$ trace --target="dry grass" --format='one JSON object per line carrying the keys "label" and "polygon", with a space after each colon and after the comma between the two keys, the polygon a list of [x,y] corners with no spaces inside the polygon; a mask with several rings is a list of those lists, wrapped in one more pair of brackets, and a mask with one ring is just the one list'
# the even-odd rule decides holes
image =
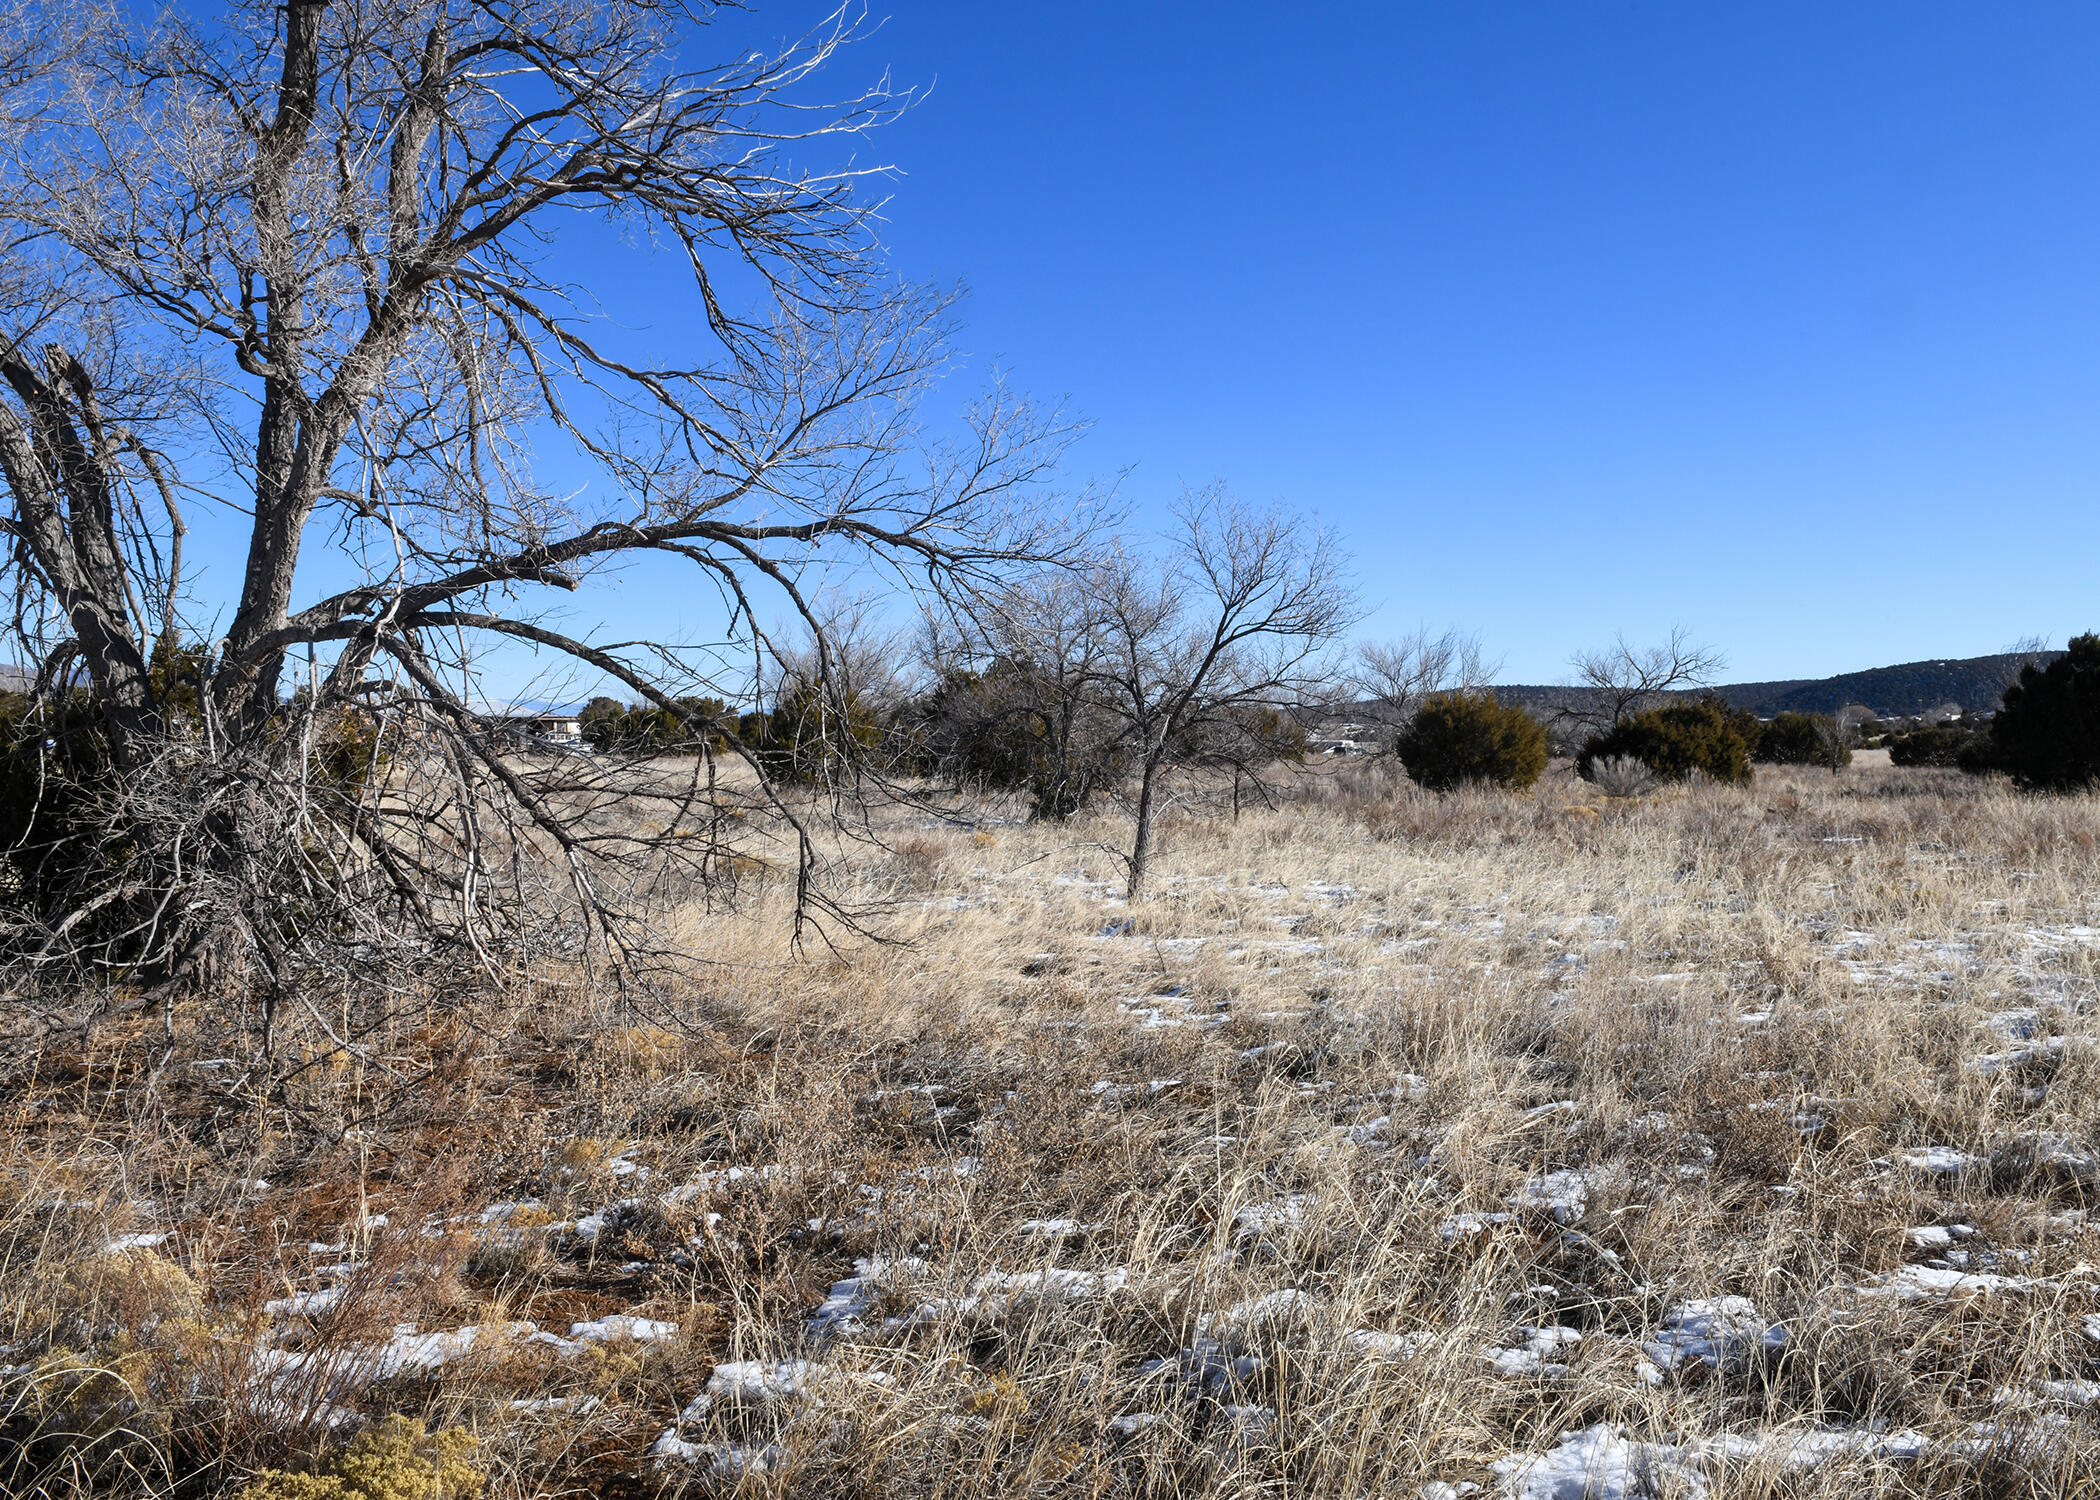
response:
{"label": "dry grass", "polygon": [[[1154,898],[1136,910],[1115,901],[1117,825],[930,827],[903,816],[854,878],[899,905],[902,944],[800,959],[786,951],[777,891],[737,917],[695,916],[686,939],[713,959],[680,994],[642,1004],[556,975],[420,996],[347,1055],[312,1028],[312,1065],[258,1093],[210,1005],[183,1012],[172,1062],[143,1026],[16,1058],[9,1084],[0,1267],[9,1492],[233,1490],[258,1466],[308,1467],[385,1412],[474,1432],[490,1494],[1245,1495],[1581,1494],[1511,1462],[1583,1431],[1593,1469],[1616,1458],[1637,1483],[1607,1494],[2073,1494],[2094,1465],[2100,1284],[2085,1199],[2098,1191],[2100,800],[2029,800],[1948,774],[1858,768],[1613,800],[1556,773],[1532,796],[1424,796],[1365,772],[1308,783],[1279,811],[1168,817]],[[1668,1332],[1673,1309],[1726,1295],[1745,1299],[1713,1360]],[[402,1328],[477,1336],[412,1346]]]}

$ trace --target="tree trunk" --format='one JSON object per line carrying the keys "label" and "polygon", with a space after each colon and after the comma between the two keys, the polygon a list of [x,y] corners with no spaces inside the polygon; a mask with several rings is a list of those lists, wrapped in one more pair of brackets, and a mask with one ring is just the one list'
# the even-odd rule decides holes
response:
{"label": "tree trunk", "polygon": [[1149,862],[1152,834],[1156,781],[1160,765],[1155,761],[1150,761],[1143,767],[1136,816],[1136,827],[1125,898],[1133,902],[1140,899]]}

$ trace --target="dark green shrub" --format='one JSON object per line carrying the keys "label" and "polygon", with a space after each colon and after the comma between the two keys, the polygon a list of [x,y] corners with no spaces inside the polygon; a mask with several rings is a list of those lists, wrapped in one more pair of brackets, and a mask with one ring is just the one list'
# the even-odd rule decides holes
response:
{"label": "dark green shrub", "polygon": [[[1087,683],[1071,674],[1012,657],[998,657],[981,671],[958,669],[945,673],[934,690],[913,705],[907,716],[915,765],[920,772],[982,789],[1027,790],[1035,818],[1061,822],[1079,813],[1097,792],[1118,784],[1129,769],[1128,743]],[[1303,735],[1294,725],[1268,725],[1258,716],[1208,723],[1181,748],[1185,758],[1219,765],[1251,747],[1250,737],[1272,733],[1277,747],[1270,758],[1289,752],[1288,732],[1297,732],[1296,753],[1303,756]]]}
{"label": "dark green shrub", "polygon": [[1598,762],[1631,755],[1666,780],[1682,780],[1697,772],[1722,782],[1743,783],[1750,781],[1752,747],[1759,737],[1756,719],[1710,696],[1633,715],[1587,741],[1577,759],[1577,772],[1587,781]]}
{"label": "dark green shrub", "polygon": [[1974,729],[1957,723],[1924,726],[1890,735],[1888,742],[1891,763],[1898,766],[1918,766],[1988,770],[1990,754],[1987,737]]}
{"label": "dark green shrub", "polygon": [[2012,775],[2016,784],[2028,790],[2074,790],[2100,786],[2100,635],[2089,633],[2070,640],[2066,653],[2041,669],[2029,663],[2005,693],[2002,706],[1990,726],[1989,741],[1998,765]]}
{"label": "dark green shrub", "polygon": [[959,785],[1008,790],[1031,785],[1042,769],[1045,743],[1053,728],[1035,673],[1025,664],[1001,657],[983,671],[956,669],[944,673],[935,689],[913,707],[923,772],[949,776]]}
{"label": "dark green shrub", "polygon": [[[119,769],[102,706],[86,688],[76,688],[42,701],[13,692],[0,693],[0,904],[6,925],[63,932],[78,951],[93,951],[120,968],[140,962],[141,944],[166,916],[160,893],[185,858],[192,870],[208,855],[193,845],[161,847],[137,834],[133,799],[140,795],[168,797],[150,768]],[[370,796],[386,786],[393,769],[393,748],[374,715],[361,707],[338,707],[310,717],[302,689],[265,733],[267,750],[294,754],[302,816],[295,842],[311,871],[328,869],[336,858],[327,832],[357,825]],[[163,738],[140,741],[180,774],[205,760],[198,718],[198,651],[155,654],[150,674]],[[312,921],[311,908],[292,890],[271,891],[273,917],[289,932]],[[192,807],[211,808],[216,797],[197,798],[198,781],[177,782]],[[202,785],[223,792],[222,780]]]}
{"label": "dark green shrub", "polygon": [[1457,692],[1435,695],[1425,701],[1394,747],[1410,778],[1426,788],[1443,792],[1467,783],[1485,783],[1521,789],[1534,785],[1548,762],[1546,730],[1522,708],[1503,704],[1490,692]]}
{"label": "dark green shrub", "polygon": [[98,717],[84,693],[51,704],[35,702],[23,694],[0,694],[0,851],[4,851],[7,896],[36,902],[45,895],[58,896],[73,889],[72,873],[94,856],[122,863],[127,851],[105,843],[107,831],[97,814],[98,804],[115,790],[115,771]]}
{"label": "dark green shrub", "polygon": [[753,725],[748,718],[739,720],[739,737],[768,774],[778,781],[835,788],[853,781],[885,743],[887,726],[880,712],[857,695],[848,694],[844,700],[814,684],[802,683],[789,686],[771,711]]}
{"label": "dark green shrub", "polygon": [[1852,758],[1850,746],[1835,719],[1830,716],[1798,713],[1781,713],[1763,725],[1753,753],[1754,760],[1760,763],[1786,765],[1812,765],[1835,769],[1849,764]]}
{"label": "dark green shrub", "polygon": [[688,697],[675,700],[678,712],[647,702],[623,707],[617,700],[607,697],[592,698],[580,716],[580,731],[586,743],[601,753],[644,755],[679,752],[697,753],[703,744],[714,753],[722,754],[731,738],[742,738],[745,730],[759,730],[767,717],[762,714],[745,714],[733,726],[727,703],[717,697]]}

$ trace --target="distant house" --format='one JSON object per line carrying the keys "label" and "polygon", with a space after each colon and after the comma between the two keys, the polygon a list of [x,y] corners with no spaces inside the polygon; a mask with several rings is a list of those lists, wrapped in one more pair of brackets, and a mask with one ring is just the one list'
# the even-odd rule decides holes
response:
{"label": "distant house", "polygon": [[1308,754],[1336,756],[1358,756],[1372,753],[1373,746],[1368,743],[1370,728],[1362,723],[1349,722],[1327,727],[1321,732],[1307,738],[1306,747]]}
{"label": "distant house", "polygon": [[582,710],[580,705],[514,704],[491,704],[482,710],[480,717],[485,727],[523,744],[582,745]]}

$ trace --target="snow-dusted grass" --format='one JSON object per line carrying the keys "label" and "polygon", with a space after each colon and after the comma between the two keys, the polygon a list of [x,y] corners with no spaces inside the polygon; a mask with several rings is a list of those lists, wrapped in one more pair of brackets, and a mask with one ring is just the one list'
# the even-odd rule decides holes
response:
{"label": "snow-dusted grass", "polygon": [[[2100,1187],[2100,800],[2030,800],[1949,774],[1869,769],[1611,801],[1558,774],[1531,796],[1428,797],[1364,771],[1304,780],[1283,807],[1237,820],[1193,802],[1167,815],[1151,899],[1119,899],[1113,820],[1025,827],[994,806],[974,828],[895,813],[889,854],[844,850],[861,893],[892,898],[900,944],[788,953],[776,890],[736,915],[693,913],[687,938],[715,961],[674,992],[625,997],[568,975],[523,976],[503,993],[431,994],[348,1057],[289,1028],[315,1064],[259,1096],[209,1006],[185,1009],[167,1066],[146,1027],[19,1055],[12,1085],[0,1290],[10,1443],[62,1423],[133,1428],[123,1482],[233,1486],[244,1465],[316,1452],[390,1409],[476,1430],[498,1497],[593,1490],[885,1495],[1665,1496],[2073,1493],[2100,1464],[2100,1249],[2086,1207]],[[63,1469],[55,1437],[18,1460]]]}

